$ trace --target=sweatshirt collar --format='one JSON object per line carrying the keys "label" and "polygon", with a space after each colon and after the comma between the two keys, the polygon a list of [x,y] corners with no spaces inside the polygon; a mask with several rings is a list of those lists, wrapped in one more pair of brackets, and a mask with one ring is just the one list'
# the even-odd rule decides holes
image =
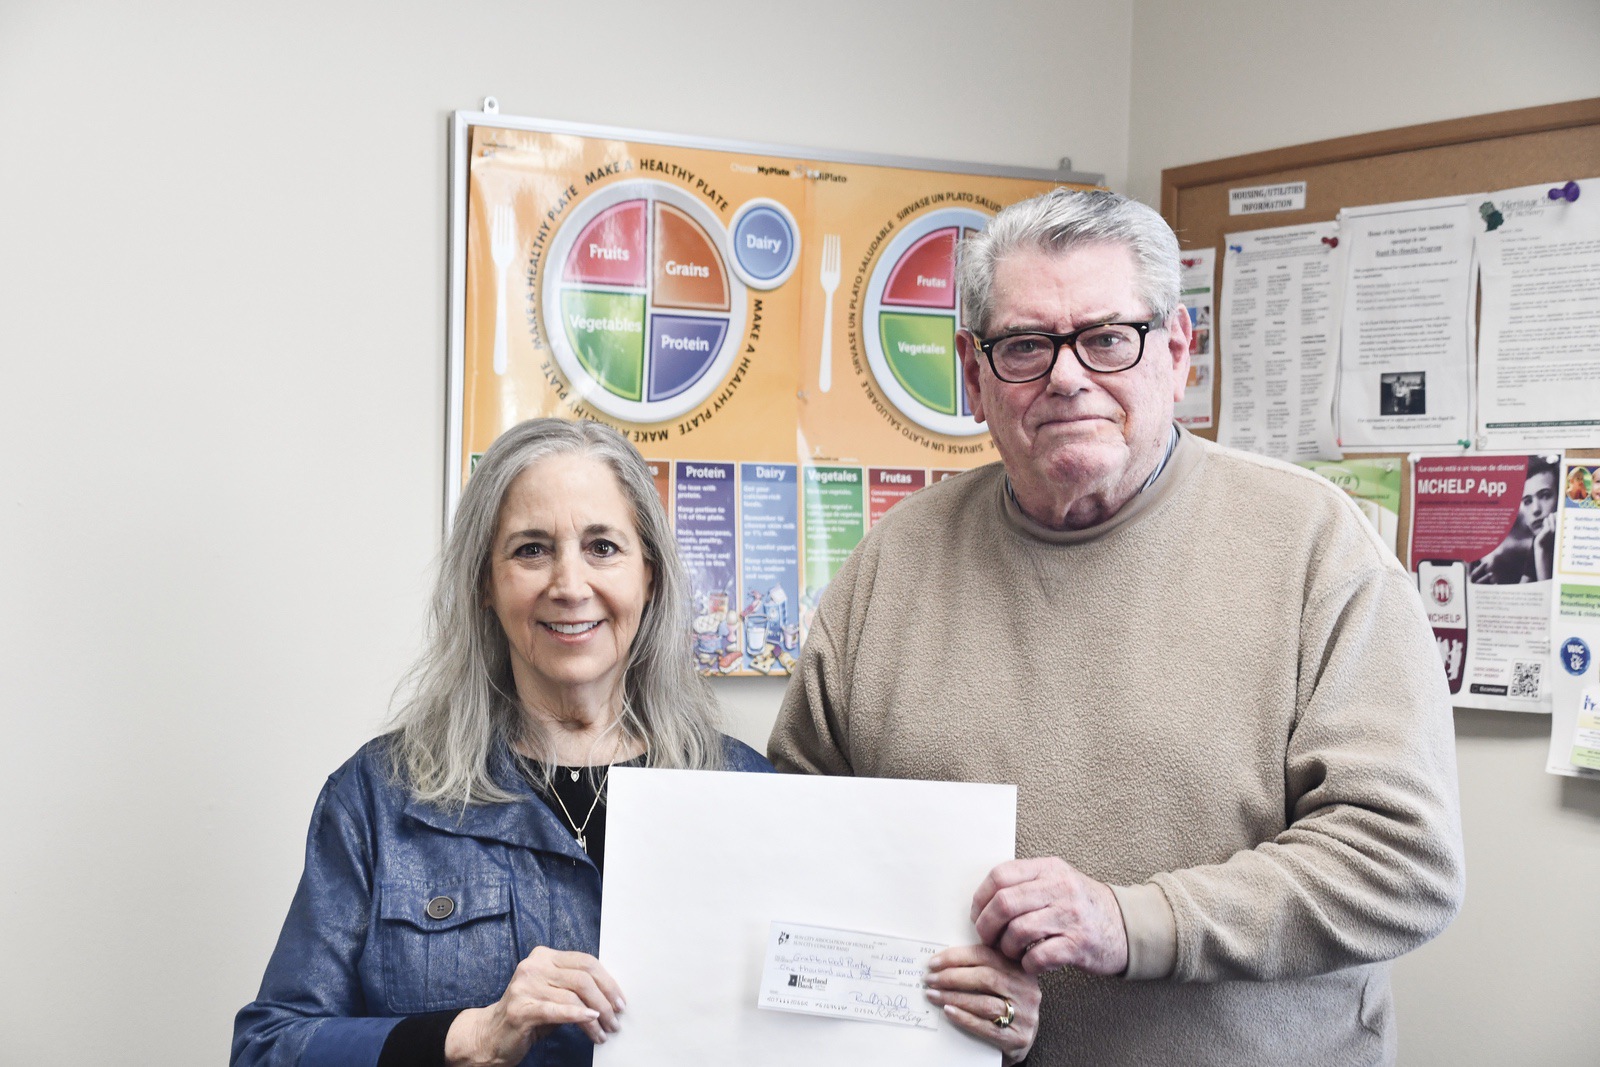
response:
{"label": "sweatshirt collar", "polygon": [[1028,516],[1017,501],[1008,476],[1001,478],[1001,506],[1008,524],[1031,538],[1052,543],[1067,544],[1094,541],[1156,509],[1160,502],[1171,496],[1186,473],[1198,463],[1203,453],[1200,441],[1187,431],[1173,423],[1165,453],[1139,491],[1118,512],[1097,525],[1075,530],[1058,530],[1042,525]]}

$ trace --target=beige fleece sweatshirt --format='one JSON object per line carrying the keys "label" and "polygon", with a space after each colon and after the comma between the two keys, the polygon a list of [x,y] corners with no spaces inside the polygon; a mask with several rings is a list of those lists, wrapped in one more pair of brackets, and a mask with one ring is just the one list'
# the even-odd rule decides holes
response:
{"label": "beige fleece sweatshirt", "polygon": [[824,596],[769,746],[780,771],[1018,784],[1018,856],[1059,856],[1117,889],[1131,943],[1128,976],[1097,980],[1072,971],[1047,976],[1041,1026],[1030,1064],[1391,1064],[1397,1052],[1387,962],[1439,933],[1460,907],[1463,873],[1450,701],[1432,637],[1410,578],[1338,489],[1298,468],[1216,446],[1185,433],[1162,477],[1106,523],[1080,531],[1054,531],[1034,524],[1011,502],[999,464],[924,489],[893,509],[858,548]]}

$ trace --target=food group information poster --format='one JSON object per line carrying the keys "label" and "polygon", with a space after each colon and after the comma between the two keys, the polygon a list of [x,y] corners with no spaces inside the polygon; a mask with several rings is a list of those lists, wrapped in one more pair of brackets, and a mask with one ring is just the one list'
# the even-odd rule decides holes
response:
{"label": "food group information poster", "polygon": [[1562,471],[1556,567],[1557,590],[1552,617],[1553,662],[1551,738],[1546,769],[1555,775],[1600,777],[1600,667],[1595,654],[1600,648],[1600,461],[1571,459]]}
{"label": "food group information poster", "polygon": [[1414,457],[1410,560],[1436,640],[1456,706],[1545,713],[1551,710],[1549,681],[1544,676],[1549,650],[1549,622],[1559,489],[1560,455]]}
{"label": "food group information poster", "polygon": [[848,554],[889,507],[933,481],[998,458],[987,431],[968,412],[954,338],[963,321],[953,259],[958,241],[984,228],[999,208],[1083,176],[1039,170],[1022,174],[917,161],[832,161],[767,146],[717,144],[463,112],[457,115],[453,231],[450,508],[476,459],[503,430],[529,417],[551,416],[602,421],[624,432],[651,462],[693,584],[693,659],[704,674],[771,674],[792,670],[817,600]]}

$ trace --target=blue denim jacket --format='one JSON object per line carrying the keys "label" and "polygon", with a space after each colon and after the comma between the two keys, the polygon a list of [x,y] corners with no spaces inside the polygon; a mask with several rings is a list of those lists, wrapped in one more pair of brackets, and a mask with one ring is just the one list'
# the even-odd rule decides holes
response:
{"label": "blue denim jacket", "polygon": [[[386,741],[371,741],[327,780],[312,814],[304,872],[258,994],[236,1017],[231,1063],[240,1067],[373,1067],[390,1030],[405,1015],[488,1005],[500,998],[518,962],[538,945],[593,954],[598,952],[601,883],[592,861],[515,768],[508,750],[493,757],[490,771],[500,786],[527,796],[518,803],[470,806],[464,813],[418,802],[389,779]],[[522,1067],[590,1065],[593,1045],[579,1028],[567,1024],[534,1045]],[[772,771],[766,759],[741,742],[727,737],[727,767],[736,771]],[[454,905],[442,919],[429,917],[428,902],[444,896]]]}

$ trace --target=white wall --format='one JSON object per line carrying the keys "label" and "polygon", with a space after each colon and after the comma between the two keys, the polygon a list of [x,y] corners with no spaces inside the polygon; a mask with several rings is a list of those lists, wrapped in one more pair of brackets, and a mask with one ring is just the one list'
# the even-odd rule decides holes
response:
{"label": "white wall", "polygon": [[1161,169],[1352,134],[1590,97],[1600,93],[1600,4],[1590,0],[1248,0],[1137,0],[1135,7],[1128,194],[1158,205]]}
{"label": "white wall", "polygon": [[[1351,0],[1316,4],[1281,0],[1137,0],[1135,8],[1128,192],[1158,204],[1161,169],[1334,137],[1600,95],[1600,3],[1591,0]],[[1593,987],[1600,970],[1600,924],[1594,923],[1596,887],[1600,887],[1600,782],[1557,779],[1542,771],[1550,730],[1545,717],[1458,710],[1456,722],[1468,867],[1467,900],[1459,919],[1439,939],[1396,964],[1395,988],[1403,1064],[1592,1064],[1600,1060],[1594,1036]],[[1600,158],[1587,175],[1551,175],[1551,179],[1600,175]]]}
{"label": "white wall", "polygon": [[[224,1062],[233,1012],[252,996],[297,877],[306,819],[322,778],[380,726],[390,691],[414,651],[442,515],[447,115],[496,94],[507,113],[799,145],[1050,167],[1063,154],[1122,183],[1126,171],[1130,1],[820,0],[803,7],[710,0],[221,3],[0,0],[0,800],[0,1064],[208,1065]],[[778,683],[748,680],[728,687],[739,733],[760,746],[777,703]],[[1088,100],[1053,45],[1069,32],[1090,32],[1107,75]],[[983,72],[998,43],[1035,74],[1028,85]]]}

